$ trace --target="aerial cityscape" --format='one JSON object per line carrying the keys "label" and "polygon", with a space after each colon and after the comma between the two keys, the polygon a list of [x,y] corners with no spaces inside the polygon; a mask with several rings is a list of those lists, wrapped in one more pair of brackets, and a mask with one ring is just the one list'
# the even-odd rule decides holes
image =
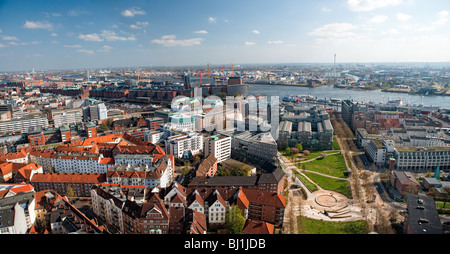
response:
{"label": "aerial cityscape", "polygon": [[[85,1],[69,2],[63,1],[0,1],[0,234],[43,234],[236,235],[283,235],[450,234],[450,40],[449,7],[447,1],[436,1],[432,6],[421,0],[259,1],[205,1],[157,3],[153,1]],[[228,249],[266,248],[270,243],[256,237],[248,242],[229,240]],[[220,249],[224,243],[189,239],[182,244],[185,249]]]}

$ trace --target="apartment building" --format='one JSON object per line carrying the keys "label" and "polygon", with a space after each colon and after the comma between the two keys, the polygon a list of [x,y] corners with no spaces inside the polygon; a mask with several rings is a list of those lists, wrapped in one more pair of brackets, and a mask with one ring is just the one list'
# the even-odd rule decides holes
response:
{"label": "apartment building", "polygon": [[51,116],[54,122],[54,128],[58,128],[64,125],[71,124],[79,123],[83,121],[83,112],[81,108],[73,108],[69,109],[60,109],[52,110],[51,112]]}
{"label": "apartment building", "polygon": [[211,154],[216,158],[218,163],[220,163],[230,158],[231,156],[231,136],[229,136],[221,134],[216,134],[218,135],[211,136],[204,139],[204,153],[205,157],[206,157]]}
{"label": "apartment building", "polygon": [[284,147],[286,142],[292,147],[300,142],[305,149],[322,150],[327,150],[332,149],[334,130],[330,120],[329,115],[324,107],[312,106],[314,107],[300,107],[289,104],[285,106],[285,110],[281,117],[281,122],[278,130],[280,139],[279,140]]}
{"label": "apartment building", "polygon": [[261,164],[265,163],[274,164],[277,162],[277,144],[270,132],[260,133],[254,133],[247,131],[242,132],[238,132],[232,135],[231,148],[232,157],[239,159],[244,159],[251,162]]}
{"label": "apartment building", "polygon": [[396,162],[395,169],[405,171],[421,172],[434,171],[438,166],[442,170],[446,170],[450,169],[450,147],[395,147],[395,156]]}
{"label": "apartment building", "polygon": [[119,186],[111,186],[100,184],[93,187],[90,192],[92,206],[94,214],[104,221],[109,225],[116,227],[121,232],[123,232],[123,225],[122,208],[126,199],[121,191]]}
{"label": "apartment building", "polygon": [[107,108],[104,103],[100,103],[98,104],[89,106],[90,120],[93,121],[104,120],[108,118],[107,109]]}
{"label": "apartment building", "polygon": [[172,136],[165,140],[165,148],[167,154],[171,154],[175,156],[175,158],[190,158],[194,156],[203,151],[203,136],[195,132],[190,132],[188,133],[181,133],[178,135]]}
{"label": "apartment building", "polygon": [[175,166],[173,156],[169,155],[156,155],[152,159],[152,161],[147,164],[142,164],[138,163],[134,164],[126,163],[128,164],[117,164],[109,169],[106,174],[106,179],[107,183],[125,185],[144,186],[147,188],[153,188],[155,187],[166,188],[171,182]]}
{"label": "apartment building", "polygon": [[77,197],[86,197],[90,196],[90,191],[92,187],[98,184],[102,183],[106,181],[105,174],[87,173],[44,173],[42,174],[34,174],[31,180],[31,184],[37,191],[41,191],[51,189],[62,195],[66,195],[69,184],[72,189]]}
{"label": "apartment building", "polygon": [[13,119],[0,121],[0,133],[5,132],[3,133],[12,132],[18,132],[27,133],[30,131],[34,130],[36,128],[46,129],[49,127],[49,123],[46,115],[38,113],[39,114],[30,114],[19,119]]}
{"label": "apartment building", "polygon": [[36,218],[35,209],[35,201],[33,192],[22,192],[11,196],[0,198],[0,234],[25,234],[30,227],[34,224]]}
{"label": "apartment building", "polygon": [[52,166],[55,172],[60,173],[105,173],[111,165],[111,161],[109,158],[105,158],[101,155],[93,157],[94,156],[74,156],[66,155],[68,156],[60,155],[56,155],[52,154],[50,158]]}

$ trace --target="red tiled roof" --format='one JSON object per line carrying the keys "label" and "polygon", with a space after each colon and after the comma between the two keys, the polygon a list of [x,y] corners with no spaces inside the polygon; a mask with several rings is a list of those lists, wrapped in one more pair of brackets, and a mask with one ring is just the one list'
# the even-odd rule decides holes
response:
{"label": "red tiled roof", "polygon": [[274,230],[274,226],[273,224],[261,221],[247,220],[245,224],[243,229],[242,234],[273,234]]}
{"label": "red tiled roof", "polygon": [[96,183],[96,184],[104,182],[104,174],[97,174],[91,173],[87,174],[83,173],[43,173],[41,174],[34,174],[31,180],[32,183],[43,182],[49,182],[72,183]]}

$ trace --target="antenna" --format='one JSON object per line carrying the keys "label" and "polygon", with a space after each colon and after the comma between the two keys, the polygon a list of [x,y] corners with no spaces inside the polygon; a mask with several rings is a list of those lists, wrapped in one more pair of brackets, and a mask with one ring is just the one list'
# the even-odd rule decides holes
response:
{"label": "antenna", "polygon": [[336,54],[334,54],[334,62],[333,73],[333,77],[336,78]]}

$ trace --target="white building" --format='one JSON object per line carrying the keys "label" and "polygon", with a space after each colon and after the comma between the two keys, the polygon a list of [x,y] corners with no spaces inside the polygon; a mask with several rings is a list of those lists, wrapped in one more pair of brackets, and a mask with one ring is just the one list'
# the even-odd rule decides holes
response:
{"label": "white building", "polygon": [[152,166],[153,155],[149,154],[118,154],[114,156],[115,163],[116,165],[120,164],[135,165],[148,165],[148,168]]}
{"label": "white building", "polygon": [[369,156],[372,160],[372,161],[376,163],[383,164],[386,162],[386,156],[387,150],[383,144],[383,143],[377,140],[370,140],[366,148],[366,151]]}
{"label": "white building", "polygon": [[184,131],[182,132],[190,131],[194,131],[195,125],[195,120],[194,115],[189,114],[185,114],[175,113],[174,115],[170,116],[169,117],[170,128],[179,131]]}
{"label": "white building", "polygon": [[190,133],[181,134],[169,137],[165,142],[165,148],[167,154],[171,154],[175,156],[175,158],[189,158],[203,151],[203,136],[195,132],[188,132]]}
{"label": "white building", "polygon": [[5,197],[0,200],[0,234],[25,234],[29,228],[33,225],[36,219],[34,192],[22,192],[12,196]]}
{"label": "white building", "polygon": [[161,139],[163,138],[164,134],[164,132],[158,131],[149,131],[144,134],[144,141],[147,142],[152,142],[150,143],[155,144],[162,141]]}
{"label": "white building", "polygon": [[225,135],[220,134],[212,136],[205,138],[204,145],[204,153],[205,159],[209,154],[213,154],[217,159],[219,163],[228,159],[231,157],[231,137]]}
{"label": "white building", "polygon": [[107,112],[107,108],[104,103],[102,103],[98,104],[89,106],[90,119],[91,121],[104,120],[108,118]]}
{"label": "white building", "polygon": [[83,113],[81,108],[74,108],[72,109],[66,109],[52,110],[52,118],[54,122],[54,128],[58,128],[64,125],[71,124],[79,123],[83,121]]}
{"label": "white building", "polygon": [[7,120],[0,121],[0,133],[3,132],[15,132],[20,131],[23,133],[28,133],[30,129],[30,127],[35,128],[40,128],[47,129],[49,125],[48,120],[46,115],[42,114],[30,114],[19,119],[15,119]]}
{"label": "white building", "polygon": [[51,163],[53,168],[56,173],[106,173],[108,169],[112,165],[108,163],[103,160],[103,154],[97,157],[77,156],[51,156]]}
{"label": "white building", "polygon": [[174,163],[170,157],[164,154],[160,159],[156,159],[152,166],[146,165],[148,164],[142,165],[118,164],[114,166],[109,168],[106,176],[108,184],[114,184],[144,186],[147,188],[152,188],[156,187],[165,188],[169,186],[172,179],[174,168]]}
{"label": "white building", "polygon": [[225,222],[225,218],[226,208],[227,208],[226,203],[221,196],[217,190],[215,190],[208,201],[207,200],[208,204],[207,210],[208,212],[207,217],[210,225],[213,224],[222,224]]}
{"label": "white building", "polygon": [[395,151],[396,165],[397,170],[420,172],[434,171],[439,166],[440,170],[445,170],[450,169],[450,147],[396,147]]}
{"label": "white building", "polygon": [[90,192],[91,196],[92,206],[94,214],[103,220],[108,224],[117,227],[123,233],[123,224],[122,209],[124,202],[126,199],[121,196],[120,191],[120,187],[116,186],[109,188],[109,191],[104,191],[101,186],[92,188]]}

